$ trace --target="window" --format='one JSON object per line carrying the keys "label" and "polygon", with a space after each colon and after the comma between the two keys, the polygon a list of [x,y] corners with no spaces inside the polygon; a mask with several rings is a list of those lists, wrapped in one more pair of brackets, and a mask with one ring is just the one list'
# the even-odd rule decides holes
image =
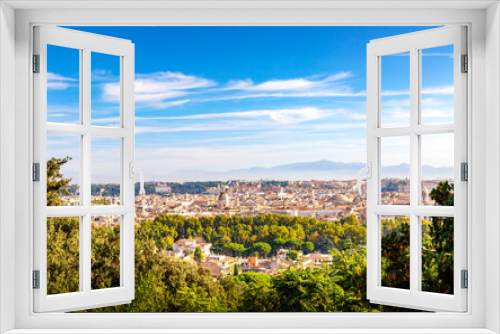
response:
{"label": "window", "polygon": [[[58,28],[36,27],[34,52],[38,58],[34,61],[35,81],[35,171],[39,180],[34,186],[35,224],[34,238],[35,244],[34,275],[40,289],[34,289],[34,307],[36,312],[75,310],[112,304],[129,303],[134,297],[134,200],[133,196],[134,126],[134,45],[128,41]],[[93,64],[98,63],[102,57],[113,57],[114,67],[110,72],[116,87],[116,102],[102,106],[103,102],[91,96],[101,73],[92,73]],[[120,185],[118,199],[115,203],[103,202],[91,196],[91,183],[95,182],[95,169],[102,168],[103,161],[112,166],[109,176]],[[62,201],[59,196],[46,196],[54,193],[47,188],[60,189],[55,191],[61,193],[58,175],[60,166],[66,163],[65,173],[75,179],[74,188],[75,196],[67,201]],[[106,225],[119,225],[112,251],[103,252],[100,237],[94,232],[95,226]],[[47,110],[47,100],[64,99],[72,108],[62,120],[54,110]],[[66,251],[74,247],[72,254],[54,246],[58,241],[47,237],[54,231],[63,231],[66,238],[77,241],[65,244]],[[111,113],[112,126],[101,126],[100,108]],[[117,269],[119,279],[103,288],[102,281],[106,281],[112,268]],[[56,95],[60,87],[70,88],[62,95]]]}
{"label": "window", "polygon": [[[157,185],[155,191],[166,189],[165,195],[155,195],[148,183],[150,196],[137,198],[138,209],[142,210],[141,215],[136,218],[136,253],[139,286],[135,287],[138,291],[138,300],[144,300],[140,286],[149,284],[160,294],[171,296],[176,303],[165,301],[165,307],[151,308],[139,307],[138,302],[133,302],[130,308],[118,308],[122,311],[152,311],[163,312],[172,310],[187,312],[195,310],[209,312],[219,311],[238,312],[246,311],[269,312],[275,311],[286,312],[314,311],[318,312],[347,311],[381,311],[387,309],[369,305],[364,298],[365,285],[353,286],[345,284],[347,271],[342,263],[350,260],[355,262],[363,269],[353,276],[363,276],[365,271],[365,258],[366,228],[365,213],[366,203],[352,188],[353,181],[338,175],[349,175],[348,165],[341,164],[346,171],[340,174],[334,164],[326,160],[321,160],[322,167],[326,163],[331,170],[323,176],[314,163],[307,165],[312,171],[307,175],[293,169],[276,170],[275,177],[264,176],[265,182],[252,176],[236,177],[236,181],[218,182],[209,175],[207,179],[201,179],[206,183],[194,184],[195,187],[206,188],[204,192],[190,196],[178,188],[185,188],[192,185],[171,183],[171,187],[161,184]],[[48,105],[48,116],[55,119],[57,123],[48,122],[49,139],[48,143],[62,141],[76,151],[70,156],[56,152],[60,158],[54,158],[52,154],[48,154],[47,170],[49,177],[47,181],[47,202],[48,210],[47,231],[47,260],[47,279],[47,298],[55,304],[58,297],[71,302],[71,295],[102,295],[122,289],[123,279],[122,267],[128,268],[121,263],[122,254],[134,246],[128,241],[123,241],[121,237],[126,231],[126,222],[118,210],[124,206],[129,195],[121,191],[124,187],[120,179],[120,169],[130,168],[130,178],[125,177],[129,182],[132,178],[132,166],[125,165],[120,153],[121,149],[120,138],[111,136],[120,124],[120,58],[113,55],[102,54],[91,49],[90,67],[91,71],[90,93],[91,115],[86,114],[85,104],[89,98],[84,88],[81,95],[83,103],[82,112],[83,126],[89,117],[91,124],[82,138],[68,130],[72,125],[76,130],[79,124],[66,124],[61,122],[73,123],[78,122],[78,106],[74,112],[54,113],[52,109],[62,108],[52,103]],[[373,258],[373,254],[383,255],[377,260],[378,268],[369,262],[369,274],[375,268],[378,273],[378,287],[368,279],[368,294],[375,303],[412,308],[456,310],[464,310],[451,307],[444,303],[440,307],[432,298],[453,302],[455,298],[449,294],[461,296],[461,290],[454,288],[453,279],[461,275],[453,275],[453,261],[460,261],[460,256],[454,256],[453,245],[454,236],[460,236],[461,230],[453,226],[454,213],[448,208],[425,205],[417,194],[431,195],[437,200],[435,195],[411,185],[422,183],[414,181],[414,176],[401,179],[398,175],[389,175],[373,184],[369,184],[368,191],[373,194],[372,187],[378,184],[381,206],[374,206],[376,199],[368,198],[368,230],[381,232],[382,225],[394,215],[397,223],[386,231],[384,235],[377,233],[379,248],[372,243],[368,243],[368,257]],[[422,158],[430,154],[431,158],[435,156],[433,147],[448,142],[434,136],[449,135],[454,126],[447,117],[444,125],[430,125],[417,123],[418,109],[413,105],[415,98],[408,85],[415,90],[413,81],[422,82],[418,73],[423,72],[425,80],[419,96],[427,98],[417,104],[426,107],[425,103],[436,104],[438,99],[444,99],[443,105],[437,104],[438,111],[449,112],[454,110],[453,97],[450,105],[449,90],[453,91],[453,69],[461,64],[453,60],[460,57],[453,54],[453,45],[444,45],[452,51],[436,49],[442,47],[439,43],[455,43],[452,37],[458,34],[459,28],[441,28],[439,29],[387,38],[380,41],[372,41],[369,46],[369,51],[382,43],[377,49],[379,62],[377,77],[381,77],[381,88],[379,92],[380,109],[379,134],[377,138],[368,137],[369,145],[379,142],[380,160],[369,160],[369,164],[374,163],[383,172],[374,174],[383,176],[386,171],[394,171],[399,168],[413,170],[415,152],[422,152]],[[182,81],[193,81],[195,77],[187,77],[181,73],[168,71],[149,74],[139,73],[138,92],[141,102],[146,90],[152,100],[148,102],[155,107],[153,117],[141,117],[139,122],[154,120],[158,117],[168,122],[157,124],[155,128],[162,130],[174,126],[178,127],[182,137],[191,136],[189,132],[183,133],[185,127],[176,125],[175,120],[195,120],[206,128],[223,126],[235,113],[199,114],[190,115],[193,111],[189,108],[173,108],[179,100],[157,101],[159,97],[170,96],[167,87],[172,89],[183,98],[181,105],[189,105],[190,97],[187,91],[176,91],[176,81],[180,81],[180,87],[201,87],[202,89],[193,93],[210,101],[212,91],[217,89],[217,82],[201,78],[195,79],[201,82],[188,85]],[[58,46],[49,45],[47,55],[43,54],[50,66],[42,66],[42,71],[47,73],[48,96],[53,100],[76,100],[78,105],[78,78],[71,77],[71,72],[79,74],[79,50],[62,48],[60,42]],[[328,110],[322,110],[323,115],[316,115],[315,101],[309,99],[307,103],[312,103],[314,107],[290,110],[279,110],[280,101],[272,101],[273,111],[236,112],[240,118],[251,114],[250,119],[262,114],[270,114],[271,119],[286,117],[288,121],[277,124],[283,132],[287,130],[286,126],[293,118],[294,113],[300,113],[299,121],[292,122],[292,133],[305,126],[319,138],[323,138],[322,128],[317,126],[326,124],[331,118],[341,123],[342,113],[338,113],[332,118]],[[287,91],[274,87],[306,82],[305,88],[295,88],[293,93],[307,94],[309,86],[313,85],[316,89],[311,92],[321,97],[329,95],[321,90],[336,91],[336,86],[343,85],[342,78],[351,76],[348,71],[330,75],[322,81],[300,79],[280,81],[276,79],[267,83],[255,84],[246,98],[245,105],[252,106],[248,99],[253,98],[254,90],[264,89],[259,98],[263,99],[268,91],[287,96]],[[324,288],[332,289],[332,296],[339,296],[359,290],[352,299],[348,298],[343,302],[335,298],[321,298],[317,301],[304,301],[318,293],[315,289],[309,290],[308,295],[300,293],[298,278],[295,286],[288,281],[289,293],[282,286],[283,280],[291,280],[296,275],[319,283],[321,275],[336,277],[323,282]],[[427,169],[434,168],[428,165],[420,164],[418,175],[424,176],[426,184],[435,191],[450,186],[442,196],[453,196],[453,180],[438,183],[439,176],[427,179]],[[205,293],[215,289],[225,291],[210,296],[221,303],[220,307],[189,306],[185,294],[193,294],[205,301]],[[427,58],[440,62],[443,56],[452,70],[437,77],[449,86],[435,88],[436,75],[429,75],[427,66],[435,67]],[[246,87],[239,93],[239,86],[230,81],[230,91],[237,91],[236,96],[230,92],[227,97],[217,95],[216,99],[223,100],[214,108],[226,108],[231,105],[225,99],[243,99],[237,94],[245,94]],[[190,286],[186,286],[182,275],[175,274],[179,271],[199,270],[199,276],[205,278],[206,283],[201,283],[203,279],[193,281]],[[90,163],[90,187],[84,173],[81,183],[78,177],[78,164],[73,164],[72,157],[76,155],[84,168]],[[414,66],[413,48],[408,50],[408,44],[419,46],[424,70]],[[259,301],[252,298],[252,303],[237,300],[257,291],[267,291],[268,296]],[[314,157],[313,149],[319,150],[319,159],[327,158],[324,152],[329,150],[310,144],[305,137],[302,144],[311,146],[307,156]],[[428,108],[422,108],[422,121],[427,117],[432,122],[436,118],[440,121],[443,116],[438,112],[430,113]],[[455,102],[457,113],[455,118],[457,124],[465,115],[464,101]],[[164,141],[175,146],[174,136],[162,138],[153,130],[155,146]],[[350,91],[356,89],[345,86],[344,90],[348,91],[344,98],[364,99],[364,95]],[[90,188],[90,208],[85,216],[75,214],[89,199],[88,189]],[[170,117],[159,115],[162,103],[171,107],[166,110],[166,115],[181,113],[181,116]],[[239,298],[236,291],[231,290],[225,278],[237,285],[243,292]],[[68,217],[57,217],[58,211],[52,213],[59,206],[65,206]],[[451,151],[451,157],[442,168],[452,170],[455,163]],[[286,36],[286,28],[268,28],[268,34],[280,32]],[[420,261],[410,252],[416,249],[416,241],[420,250],[424,249],[423,255],[419,254]],[[433,99],[426,96],[440,89],[447,92]],[[178,280],[175,290],[164,288],[171,280]],[[88,264],[88,246],[90,242],[91,267],[90,275],[86,271]],[[420,39],[425,38],[427,45],[432,45],[433,49],[425,49],[422,44],[416,44]],[[198,177],[198,171],[188,170],[185,177],[192,178]],[[457,185],[455,198],[459,200],[464,193],[461,187]],[[400,157],[399,152],[392,152],[395,148],[400,148],[403,161],[384,161]],[[342,305],[357,302],[367,306],[350,308]],[[423,142],[419,147],[409,143],[415,139],[409,135],[418,135],[417,142]],[[249,159],[241,164],[246,167],[253,160],[264,163],[266,159]],[[222,165],[238,163],[240,159],[232,157]],[[87,58],[82,54],[82,72],[85,74]],[[423,207],[415,209],[415,205],[410,199],[414,196]],[[184,155],[189,154],[189,146],[177,148]],[[160,268],[157,272],[144,271],[146,267],[153,266]],[[152,88],[163,87],[160,95],[152,93]],[[203,163],[216,166],[217,161],[210,158]],[[68,62],[73,61],[73,66],[61,66],[60,60]],[[247,280],[256,280],[255,287],[250,289]],[[217,280],[213,287],[204,288],[212,279]],[[238,31],[250,34],[251,28],[239,28]],[[396,104],[404,105],[395,111],[388,108]],[[460,144],[463,133],[459,130],[456,138]],[[283,303],[277,301],[285,300],[287,295],[297,296]],[[310,121],[301,126],[301,117],[306,117]],[[202,274],[203,268],[211,269],[211,278],[208,273]],[[71,247],[80,247],[83,251],[77,252],[71,251]],[[142,278],[154,276],[156,272],[158,281]],[[291,159],[305,159],[299,154],[295,154]],[[379,109],[368,109],[369,120],[373,119],[370,113]],[[397,40],[398,52],[394,52],[394,44],[393,40]],[[294,28],[293,32],[298,33],[307,28]],[[72,174],[76,175],[76,181],[66,178]],[[304,307],[296,305],[297,302],[304,303],[311,303]],[[193,155],[190,160],[194,161],[203,159]],[[148,115],[144,110],[148,108],[141,106],[141,114]],[[456,215],[457,221],[464,225],[463,219]],[[223,299],[224,293],[235,300]],[[215,124],[208,124],[215,114]],[[72,140],[82,145],[68,145]],[[419,237],[415,240],[409,237],[418,233]],[[158,305],[163,302],[161,298],[153,302]],[[245,127],[252,127],[252,122],[248,120]],[[363,126],[365,120],[360,120],[356,125]],[[70,30],[53,30],[72,34]],[[148,63],[154,62],[154,58],[149,55]],[[317,33],[324,30],[328,28],[316,28]],[[86,219],[91,221],[90,233]],[[263,126],[261,119],[254,125]],[[212,152],[212,147],[206,146],[207,152]],[[314,260],[314,256],[319,256],[323,260]],[[330,103],[337,104],[338,100],[332,99]],[[318,303],[325,307],[316,307],[314,303]],[[347,118],[350,126],[354,120]],[[218,198],[217,205],[210,204]],[[444,31],[445,40],[439,35]],[[90,156],[85,154],[88,150],[90,145]],[[72,103],[66,102],[67,110]],[[368,82],[369,92],[373,86]],[[154,249],[150,249],[149,244],[154,244]],[[419,270],[410,270],[418,265]],[[85,77],[81,82],[85,88]],[[296,99],[296,103],[300,106],[300,99]],[[54,148],[65,148],[59,144]],[[298,164],[302,160],[291,160]],[[405,244],[406,248],[400,248],[400,244]],[[405,40],[411,40],[406,44],[401,42]],[[141,133],[141,139],[148,138]],[[246,203],[240,206],[240,199]],[[372,221],[374,212],[377,219]],[[155,237],[150,237],[150,233],[155,233]],[[420,220],[419,224],[410,222]],[[178,35],[183,33],[177,28]],[[419,225],[418,232],[413,230]],[[90,138],[90,144],[84,140]],[[450,143],[453,149],[453,137]],[[313,253],[314,249],[322,253]],[[79,146],[84,153],[79,153]],[[394,191],[394,184],[399,187]],[[242,223],[237,216],[242,216]],[[429,36],[434,37],[437,41],[432,40]],[[97,86],[103,81],[102,87]],[[308,28],[310,34],[313,28]],[[203,133],[206,137],[212,135]],[[465,306],[465,300],[460,305]],[[237,122],[232,125],[238,127]],[[423,145],[430,140],[430,144]],[[139,62],[141,66],[144,59]],[[221,28],[216,28],[222,33]],[[275,154],[280,154],[278,149]],[[176,159],[182,164],[181,159]],[[370,154],[376,151],[370,150]]]}
{"label": "window", "polygon": [[[15,60],[16,74],[16,121],[2,122],[16,128],[16,203],[15,246],[15,323],[8,328],[67,328],[68,333],[73,328],[180,328],[184,327],[211,328],[271,327],[284,328],[288,326],[318,328],[352,327],[355,322],[357,328],[399,328],[420,328],[423,333],[430,328],[470,328],[471,333],[485,327],[494,330],[496,320],[491,311],[495,311],[497,302],[493,292],[498,283],[495,274],[498,262],[495,256],[498,242],[494,211],[496,192],[495,164],[484,165],[485,154],[495,160],[498,140],[486,140],[485,132],[495,129],[495,97],[491,90],[497,87],[497,71],[493,65],[499,61],[493,51],[497,43],[493,30],[483,30],[485,21],[488,27],[497,24],[495,8],[483,9],[488,4],[467,2],[467,10],[464,2],[435,3],[445,9],[423,8],[429,4],[401,2],[399,9],[387,10],[374,3],[378,10],[366,9],[346,10],[342,9],[276,10],[181,10],[177,9],[131,10],[119,9],[113,10],[91,9],[39,10],[27,3],[32,10],[24,11],[14,1],[10,4],[17,7],[15,28],[16,44]],[[31,118],[31,76],[27,65],[31,62],[31,33],[30,26],[33,22],[45,24],[61,23],[67,25],[126,25],[147,24],[169,25],[176,24],[215,24],[219,25],[242,24],[265,25],[271,23],[279,25],[340,24],[351,23],[371,25],[423,24],[436,25],[468,22],[470,39],[468,49],[473,53],[470,64],[473,74],[468,76],[469,87],[468,100],[471,112],[468,117],[469,145],[471,149],[469,193],[475,196],[470,200],[468,244],[469,284],[468,313],[395,315],[387,314],[367,315],[355,314],[309,315],[305,314],[262,316],[257,314],[228,316],[218,315],[203,316],[191,315],[114,315],[32,314],[31,263],[32,246],[31,177],[31,145],[28,140]],[[9,255],[2,251],[2,266],[8,264],[12,270],[3,270],[2,278],[10,273],[14,278],[14,263],[9,264]],[[2,299],[14,294],[4,294],[6,287],[2,285]],[[2,52],[9,52],[5,47],[6,39],[2,39]],[[2,157],[8,152],[3,140]],[[15,79],[3,72],[3,80]],[[15,237],[3,233],[2,240]],[[487,209],[483,206],[485,201],[493,204]],[[484,174],[485,166],[488,173],[488,183]],[[8,85],[2,85],[3,95]],[[1,57],[4,66],[7,57]],[[6,163],[2,159],[2,172]],[[40,1],[35,6],[45,6]],[[3,3],[4,10],[10,6]],[[489,194],[486,200],[485,187]],[[2,104],[2,118],[5,109]],[[487,88],[484,81],[489,79]],[[14,297],[7,300],[14,302]],[[3,242],[2,246],[11,244]],[[61,3],[61,7],[69,4]],[[9,284],[7,290],[13,287]]]}
{"label": "window", "polygon": [[[466,75],[461,62],[466,52],[466,33],[464,27],[450,27],[420,32],[372,41],[368,46],[368,67],[367,90],[368,118],[368,162],[372,169],[367,188],[368,198],[368,298],[372,302],[425,309],[459,311],[466,311],[466,290],[461,287],[461,272],[467,269],[466,256],[466,181],[461,179],[461,163],[467,163],[466,136]],[[389,273],[384,273],[384,267],[395,267],[385,255],[396,252],[386,248],[382,240],[382,221],[388,217],[405,217],[409,224],[409,231],[405,232],[409,242],[403,243],[407,249],[404,255],[409,276],[398,273],[396,267]],[[453,168],[445,187],[451,186],[454,198],[439,204],[444,206],[432,206],[425,200],[429,171],[428,162],[447,160]],[[409,186],[409,201],[391,198],[388,192],[388,184],[397,171],[384,169],[384,159],[391,150],[397,150],[398,165],[403,168],[407,165],[405,187]],[[438,71],[440,80],[449,84],[453,92],[453,100],[442,103],[433,97],[428,88],[429,70]],[[453,245],[452,249],[434,248],[433,252],[426,248],[426,241],[423,237],[427,221],[432,222],[430,229],[439,229],[439,235],[430,234],[442,239],[445,233]],[[387,113],[387,95],[397,95],[398,88],[404,99],[394,100],[403,106],[396,115]],[[443,51],[448,53],[450,66],[434,64],[432,54]],[[426,278],[422,271],[430,265],[438,265],[440,274]],[[445,123],[436,123],[430,116],[438,112],[438,119],[445,118]],[[452,287],[446,288],[439,281],[452,280]],[[394,276],[392,280],[383,282],[382,275]],[[404,59],[406,64],[395,63],[393,59]],[[438,105],[434,111],[428,107],[429,103]],[[449,115],[441,115],[447,109],[452,111]]]}

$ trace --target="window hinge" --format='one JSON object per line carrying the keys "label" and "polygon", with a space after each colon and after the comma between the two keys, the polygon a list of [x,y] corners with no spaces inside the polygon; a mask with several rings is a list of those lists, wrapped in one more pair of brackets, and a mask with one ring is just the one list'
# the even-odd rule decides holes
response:
{"label": "window hinge", "polygon": [[461,163],[461,181],[468,181],[468,164],[466,163]]}
{"label": "window hinge", "polygon": [[461,288],[463,289],[467,289],[468,287],[468,271],[466,270],[461,270]]}
{"label": "window hinge", "polygon": [[462,54],[461,57],[461,73],[468,73],[468,55]]}
{"label": "window hinge", "polygon": [[33,57],[33,73],[39,73],[40,71],[40,55],[38,54],[34,54]]}
{"label": "window hinge", "polygon": [[40,164],[38,163],[34,163],[33,166],[33,171],[32,169],[33,177],[33,181],[38,182],[40,181]]}
{"label": "window hinge", "polygon": [[38,270],[34,270],[33,273],[33,286],[32,284],[33,289],[40,289],[40,271]]}

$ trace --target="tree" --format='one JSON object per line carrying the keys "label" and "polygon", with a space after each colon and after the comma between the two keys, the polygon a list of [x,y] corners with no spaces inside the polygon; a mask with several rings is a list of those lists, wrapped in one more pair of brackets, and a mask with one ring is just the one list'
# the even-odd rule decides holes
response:
{"label": "tree", "polygon": [[301,248],[304,243],[303,241],[295,238],[288,240],[285,245],[285,246],[290,248],[294,250],[298,250],[301,249]]}
{"label": "tree", "polygon": [[194,253],[194,257],[195,261],[197,261],[199,263],[203,261],[203,255],[202,251],[200,247],[197,247]]}
{"label": "tree", "polygon": [[302,248],[304,252],[305,253],[309,253],[314,251],[314,244],[311,242],[305,242],[302,246]]}
{"label": "tree", "polygon": [[291,267],[280,275],[274,276],[271,280],[271,284],[276,294],[280,298],[276,301],[275,312],[330,312],[338,310],[342,294],[342,289],[334,282],[334,278],[328,271],[321,268],[300,268],[296,269]]}
{"label": "tree", "polygon": [[239,274],[239,269],[238,264],[235,264],[234,267],[233,275],[236,276],[240,275]]}
{"label": "tree", "polygon": [[[423,273],[422,286],[424,291],[440,293],[453,294],[454,262],[454,219],[449,217],[431,217],[431,220],[427,237],[423,241],[422,257],[423,267]],[[430,196],[438,206],[454,206],[454,184],[451,184],[447,181],[439,182],[438,186],[431,191]]]}
{"label": "tree", "polygon": [[288,252],[288,256],[291,261],[293,261],[297,260],[298,256],[299,256],[299,252],[295,250],[292,250]]}
{"label": "tree", "polygon": [[69,192],[66,187],[67,187],[71,180],[70,178],[64,178],[60,170],[61,170],[62,166],[72,159],[71,157],[61,158],[57,158],[53,157],[47,161],[47,206],[60,206],[62,203],[60,197],[62,195],[69,195]]}
{"label": "tree", "polygon": [[238,255],[244,252],[246,249],[244,246],[244,245],[236,243],[230,243],[226,245],[223,247],[227,250],[229,250],[232,254],[234,256]]}
{"label": "tree", "polygon": [[381,253],[382,251],[382,280],[383,286],[396,288],[409,289],[410,285],[409,277],[410,273],[410,263],[409,259],[410,245],[410,226],[408,222],[404,222],[401,226],[399,230],[394,230],[386,236],[382,238]]}
{"label": "tree", "polygon": [[193,251],[191,249],[187,248],[184,250],[184,255],[187,256],[191,255],[192,253],[193,255]]}
{"label": "tree", "polygon": [[264,257],[271,252],[271,247],[268,243],[260,242],[255,244],[254,244],[252,248],[254,252],[257,252],[259,256]]}

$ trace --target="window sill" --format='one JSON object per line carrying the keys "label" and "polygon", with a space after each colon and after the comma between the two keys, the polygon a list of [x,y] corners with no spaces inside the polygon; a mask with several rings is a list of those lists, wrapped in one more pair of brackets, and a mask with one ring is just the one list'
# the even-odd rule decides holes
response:
{"label": "window sill", "polygon": [[377,334],[381,333],[388,334],[452,334],[479,334],[496,333],[486,329],[476,328],[478,329],[294,329],[221,329],[131,329],[127,330],[119,329],[94,329],[90,330],[80,329],[56,329],[52,330],[48,329],[19,329],[6,332],[4,334],[231,334],[235,333],[250,334],[320,334]]}

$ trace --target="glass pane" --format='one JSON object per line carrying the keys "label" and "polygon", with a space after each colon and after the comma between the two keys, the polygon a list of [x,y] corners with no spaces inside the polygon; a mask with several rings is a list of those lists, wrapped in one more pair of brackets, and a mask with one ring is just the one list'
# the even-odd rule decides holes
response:
{"label": "glass pane", "polygon": [[381,204],[386,205],[410,205],[410,199],[410,136],[403,137],[393,137],[381,138]]}
{"label": "glass pane", "polygon": [[410,289],[410,218],[407,216],[381,216],[381,286],[388,287],[406,289]]}
{"label": "glass pane", "polygon": [[449,294],[453,294],[454,268],[454,218],[450,217],[421,217],[422,235],[422,291]]}
{"label": "glass pane", "polygon": [[91,191],[92,205],[116,205],[120,204],[121,185],[121,138],[97,137],[92,137],[91,146]]}
{"label": "glass pane", "polygon": [[120,99],[121,95],[120,78],[120,57],[118,56],[92,52],[91,59],[91,67],[92,71],[91,76],[91,125],[96,126],[120,127]]}
{"label": "glass pane", "polygon": [[47,294],[49,295],[66,293],[79,291],[79,268],[80,264],[79,259],[80,250],[79,241],[79,237],[80,217],[55,217],[53,218],[47,218]]}
{"label": "glass pane", "polygon": [[422,75],[421,80],[422,90],[421,103],[421,124],[446,123],[453,123],[454,119],[454,49],[453,45],[444,46],[426,49],[421,50],[421,71]]}
{"label": "glass pane", "polygon": [[80,204],[79,200],[80,192],[79,184],[80,168],[80,136],[63,134],[47,133],[47,206],[76,206]]}
{"label": "glass pane", "polygon": [[109,216],[92,216],[92,238],[91,243],[92,253],[91,257],[92,261],[91,286],[93,290],[120,286],[120,221],[121,217],[117,215]]}
{"label": "glass pane", "polygon": [[403,53],[381,56],[381,126],[385,127],[410,126],[410,55],[408,51]]}
{"label": "glass pane", "polygon": [[443,134],[421,135],[421,160],[422,194],[422,205],[432,205],[453,206],[453,197],[448,197],[444,198],[443,191],[453,193],[454,179],[454,133]]}
{"label": "glass pane", "polygon": [[80,65],[80,50],[51,45],[47,45],[47,122],[80,124],[80,113],[79,109],[80,93],[79,81]]}

